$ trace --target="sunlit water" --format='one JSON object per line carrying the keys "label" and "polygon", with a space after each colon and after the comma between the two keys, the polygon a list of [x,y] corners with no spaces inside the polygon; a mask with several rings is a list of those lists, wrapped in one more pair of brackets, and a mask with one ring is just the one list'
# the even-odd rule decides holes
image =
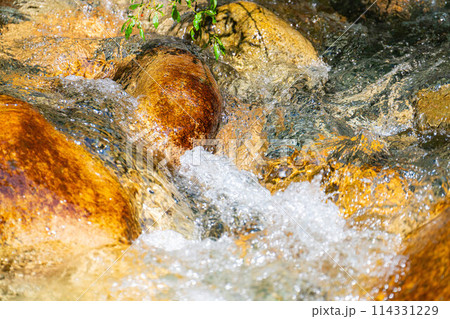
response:
{"label": "sunlit water", "polygon": [[[385,278],[395,266],[403,262],[404,258],[396,254],[401,237],[384,232],[372,230],[359,231],[349,228],[334,204],[327,201],[318,181],[291,184],[285,191],[272,195],[260,185],[253,174],[238,170],[227,158],[213,155],[197,147],[183,156],[177,183],[180,188],[189,188],[191,196],[201,196],[201,205],[208,205],[213,212],[230,231],[219,238],[187,238],[178,232],[171,230],[153,230],[141,235],[109,272],[102,275],[104,267],[113,264],[114,259],[105,251],[94,251],[80,256],[67,266],[70,271],[57,272],[52,276],[27,284],[27,291],[22,293],[29,299],[72,299],[129,300],[350,300],[371,298],[371,283]],[[198,234],[203,233],[205,225],[196,225]]]}
{"label": "sunlit water", "polygon": [[[178,168],[169,174],[163,167],[147,167],[136,151],[135,136],[129,129],[138,102],[110,79],[90,80],[74,76],[50,77],[27,81],[12,80],[11,73],[19,79],[28,73],[36,77],[40,70],[5,58],[0,63],[0,92],[21,98],[35,105],[56,128],[103,160],[117,175],[126,189],[137,190],[136,201],[145,232],[128,248],[111,248],[80,253],[71,260],[40,277],[26,269],[13,274],[4,269],[0,276],[0,299],[39,299],[162,300],[342,300],[369,299],[375,294],[374,287],[385,281],[396,265],[404,265],[405,258],[401,255],[401,236],[378,226],[377,220],[371,220],[366,227],[356,229],[342,214],[320,185],[320,175],[310,182],[292,183],[284,190],[272,194],[259,183],[260,176],[236,168],[229,157],[212,154],[199,147],[185,153]],[[405,175],[419,181],[407,206],[403,207],[402,216],[412,219],[448,194],[449,138],[447,134],[417,133],[414,124],[413,97],[421,88],[446,84],[449,70],[448,45],[445,34],[449,24],[448,12],[444,10],[420,17],[392,31],[388,26],[356,25],[340,39],[342,32],[349,24],[334,20],[318,31],[308,33],[324,39],[317,47],[324,55],[325,68],[309,70],[312,81],[305,86],[302,75],[290,88],[280,87],[257,94],[252,90],[243,99],[267,110],[265,132],[270,143],[266,155],[269,159],[280,157],[280,140],[293,140],[297,149],[308,146],[321,135],[353,136],[364,130],[388,144],[388,157],[374,164],[389,168],[400,168]],[[222,88],[234,92],[233,86],[246,84],[235,80],[228,66],[209,62],[213,70],[221,79]],[[277,110],[283,110],[284,127],[280,130]],[[230,119],[224,115],[224,124]],[[231,112],[228,104],[226,114]]]}

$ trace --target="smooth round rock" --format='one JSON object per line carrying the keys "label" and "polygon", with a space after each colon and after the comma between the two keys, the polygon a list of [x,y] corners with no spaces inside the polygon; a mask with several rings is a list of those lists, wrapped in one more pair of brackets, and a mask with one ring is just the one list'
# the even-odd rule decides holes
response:
{"label": "smooth round rock", "polygon": [[132,204],[115,176],[96,159],[81,147],[70,141],[61,133],[57,131],[29,104],[5,95],[0,96],[0,246],[12,248],[24,246],[41,248],[43,243],[53,243],[91,247],[123,243],[129,243],[139,235],[140,229]]}
{"label": "smooth round rock", "polygon": [[144,137],[149,144],[155,148],[161,149],[170,145],[184,149],[191,148],[195,139],[213,138],[218,128],[222,105],[222,99],[217,85],[208,67],[198,58],[186,49],[162,45],[147,48],[139,55],[117,71],[114,79],[123,86],[126,92],[138,99],[140,103],[135,115],[135,123],[131,129]]}
{"label": "smooth round rock", "polygon": [[[213,29],[218,35],[223,43],[228,53],[226,58],[231,58],[233,62],[233,66],[238,70],[256,68],[260,68],[265,63],[272,63],[280,61],[298,66],[308,66],[314,61],[318,59],[317,53],[310,41],[293,28],[286,22],[267,9],[257,4],[250,2],[241,1],[220,6],[217,10],[217,22]],[[206,37],[202,40],[207,41]]]}

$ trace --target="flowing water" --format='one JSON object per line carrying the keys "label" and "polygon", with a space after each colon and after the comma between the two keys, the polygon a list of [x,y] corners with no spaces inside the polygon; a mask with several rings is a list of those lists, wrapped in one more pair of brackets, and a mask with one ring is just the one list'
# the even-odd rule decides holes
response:
{"label": "flowing water", "polygon": [[[418,131],[413,102],[418,91],[425,88],[438,88],[447,83],[450,69],[448,32],[450,25],[448,8],[420,15],[407,22],[386,23],[367,21],[355,25],[342,35],[350,24],[323,7],[324,1],[310,1],[301,5],[310,10],[307,23],[275,1],[262,2],[310,38],[323,58],[320,67],[310,69],[306,82],[301,69],[292,84],[268,89],[249,87],[247,91],[237,88],[242,85],[228,65],[208,59],[227,101],[222,126],[232,123],[237,132],[235,138],[245,140],[247,126],[260,125],[260,137],[267,142],[262,161],[274,162],[297,151],[318,150],[318,140],[334,141],[336,137],[358,138],[364,136],[383,145],[383,150],[374,154],[353,152],[351,143],[340,153],[333,153],[333,160],[340,163],[376,167],[380,173],[369,201],[343,206],[335,198],[343,195],[347,189],[330,190],[323,186],[328,171],[319,169],[310,180],[296,180],[270,192],[265,186],[264,174],[256,168],[238,169],[236,159],[228,153],[210,152],[199,146],[181,156],[179,166],[172,170],[165,169],[164,163],[149,163],[140,157],[136,133],[130,133],[129,127],[138,102],[111,79],[94,79],[73,75],[44,73],[38,65],[8,56],[9,49],[5,42],[0,60],[0,93],[15,96],[31,103],[59,130],[97,156],[114,171],[126,189],[135,192],[144,232],[129,248],[115,247],[79,252],[69,260],[42,275],[33,267],[19,267],[24,260],[8,261],[8,265],[19,264],[15,273],[4,268],[0,274],[0,299],[12,300],[35,299],[150,300],[340,300],[371,299],[397,267],[405,267],[406,257],[401,255],[403,237],[430,218],[432,206],[448,196],[449,148],[450,138],[446,131]],[[377,206],[373,201],[391,198],[377,192],[399,176],[407,182],[404,199]],[[235,122],[237,106],[246,116],[258,110],[262,116]],[[28,17],[13,9],[1,9],[15,12],[7,16],[21,21]],[[277,178],[284,179],[291,173],[279,169]],[[112,14],[119,14],[109,1],[104,1]],[[387,221],[382,210],[393,211]],[[49,42],[34,42],[34,49]],[[240,99],[235,104],[233,93]]]}

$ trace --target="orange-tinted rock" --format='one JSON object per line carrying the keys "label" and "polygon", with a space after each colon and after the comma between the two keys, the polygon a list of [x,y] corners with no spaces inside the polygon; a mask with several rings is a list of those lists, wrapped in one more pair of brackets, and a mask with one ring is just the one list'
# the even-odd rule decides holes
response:
{"label": "orange-tinted rock", "polygon": [[[258,96],[277,94],[283,91],[301,78],[305,78],[307,86],[314,86],[324,81],[327,76],[327,67],[318,56],[315,49],[309,40],[283,20],[269,10],[253,2],[240,1],[223,5],[217,8],[216,24],[206,24],[196,42],[201,47],[210,47],[209,51],[212,56],[212,47],[209,43],[211,34],[215,34],[221,39],[227,53],[220,59],[225,63],[215,63],[214,68],[214,74],[218,74],[217,79],[222,89],[243,100],[251,94]],[[158,31],[173,36],[191,39],[189,32],[191,27],[188,22],[193,20],[186,19],[167,30],[167,25]],[[189,12],[184,16],[189,17]]]}
{"label": "orange-tinted rock", "polygon": [[[73,69],[92,68],[92,63],[85,65],[93,59],[98,57],[95,53],[101,43],[101,39],[119,36],[121,26],[124,21],[122,15],[112,12],[117,9],[117,4],[109,3],[107,8],[101,4],[92,5],[92,4],[63,1],[48,1],[44,4],[32,5],[26,1],[14,1],[18,8],[9,10],[13,17],[2,17],[2,11],[0,7],[0,26],[5,23],[0,32],[0,59],[13,59],[30,66],[38,66],[40,70],[46,71],[51,75],[67,75],[67,68],[71,70],[71,74],[79,73]],[[120,39],[116,40],[118,46]],[[123,7],[119,3],[118,7]]]}
{"label": "orange-tinted rock", "polygon": [[123,67],[119,69],[114,79],[123,86],[129,94],[139,99],[140,104],[136,113],[136,121],[134,128],[143,134],[146,142],[160,149],[172,145],[186,149],[192,147],[192,139],[213,138],[218,128],[222,104],[222,99],[217,85],[208,67],[199,59],[187,50],[183,49],[165,46],[159,46],[147,50]]}
{"label": "orange-tinted rock", "polygon": [[[433,204],[433,193],[424,182],[407,176],[398,168],[383,167],[382,163],[384,157],[388,156],[388,150],[383,140],[375,138],[366,132],[353,137],[339,136],[331,138],[321,138],[312,145],[309,151],[295,151],[289,157],[278,159],[267,159],[265,166],[261,166],[262,184],[273,193],[286,188],[293,182],[310,181],[320,173],[322,186],[324,190],[338,206],[342,215],[354,225],[361,227],[370,227],[375,226],[392,233],[406,235],[429,219],[429,211],[417,208]],[[428,192],[429,196],[425,196],[419,201],[411,189],[420,189],[424,192]],[[414,214],[405,214],[405,211],[414,211]]]}
{"label": "orange-tinted rock", "polygon": [[14,1],[12,0],[0,0],[0,6],[2,6],[13,7],[14,5]]}
{"label": "orange-tinted rock", "polygon": [[429,90],[421,90],[417,95],[416,111],[418,120],[418,128],[421,130],[434,129],[450,130],[450,84],[441,86],[437,91]]}
{"label": "orange-tinted rock", "polygon": [[427,300],[446,301],[450,300],[450,201],[446,200],[446,209],[434,219],[413,233],[407,241],[407,247],[403,253],[409,258],[405,269],[399,270],[397,274],[392,277],[388,290],[380,294],[379,299],[407,300],[409,301],[420,300],[424,301]]}
{"label": "orange-tinted rock", "polygon": [[[290,86],[301,77],[306,79],[308,85],[314,85],[322,80],[326,73],[326,66],[319,58],[315,49],[309,40],[283,20],[269,10],[253,2],[240,1],[223,5],[217,8],[216,23],[205,25],[201,35],[197,40],[197,44],[201,47],[212,47],[209,43],[211,34],[217,34],[227,51],[222,60],[226,63],[214,65],[214,72],[221,75],[217,79],[221,88],[242,99],[252,93],[259,95],[267,92],[274,93]],[[186,20],[170,28],[165,34],[190,39],[189,31],[191,27]],[[168,29],[163,27],[158,33]],[[322,71],[320,77],[318,70]]]}
{"label": "orange-tinted rock", "polygon": [[122,15],[113,12],[124,6],[110,3],[109,5],[81,3],[66,1],[46,1],[38,0],[41,2],[46,2],[35,5],[30,4],[29,1],[13,1],[15,5],[18,9],[18,13],[26,16],[28,21],[25,21],[15,26],[11,25],[10,33],[23,32],[15,35],[18,37],[29,37],[33,35],[40,36],[79,38],[109,38],[120,35],[120,30],[121,26],[124,21]]}
{"label": "orange-tinted rock", "polygon": [[58,243],[90,247],[121,243],[128,243],[139,235],[140,230],[132,205],[118,181],[101,163],[81,147],[67,140],[64,135],[57,131],[37,112],[29,104],[5,95],[0,95],[0,243],[2,247],[40,246],[44,243]]}
{"label": "orange-tinted rock", "polygon": [[263,108],[259,103],[247,104],[237,100],[227,100],[235,105],[229,107],[227,114],[227,123],[221,126],[216,138],[220,143],[216,148],[216,154],[228,156],[240,170],[246,170],[258,174],[259,165],[264,165],[264,154],[268,146],[267,136],[263,130],[266,123],[266,119]]}

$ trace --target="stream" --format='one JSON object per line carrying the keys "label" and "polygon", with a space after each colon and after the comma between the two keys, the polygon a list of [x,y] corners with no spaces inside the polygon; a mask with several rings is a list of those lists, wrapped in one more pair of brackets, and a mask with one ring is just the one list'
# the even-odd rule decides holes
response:
{"label": "stream", "polygon": [[[81,38],[101,41],[102,59],[115,58],[116,50],[109,38],[116,37],[123,43],[123,57],[138,51],[144,42],[136,35],[126,42],[118,33],[125,14],[121,1],[55,1],[55,21],[77,21],[89,29],[92,25],[109,26],[111,35],[101,31],[84,38],[82,29],[36,23],[28,41],[3,33],[0,46],[0,93],[16,97],[33,105],[56,129],[100,159],[118,178],[123,187],[134,194],[143,232],[129,247],[111,246],[74,252],[61,263],[44,262],[29,251],[2,260],[0,272],[0,300],[378,300],[391,276],[407,265],[408,257],[404,255],[405,238],[432,218],[437,204],[449,200],[450,129],[419,129],[416,100],[420,90],[436,90],[449,84],[450,63],[449,50],[450,9],[448,5],[419,14],[406,21],[380,21],[364,17],[356,23],[337,14],[325,0],[290,1],[272,0],[254,1],[271,10],[311,40],[320,57],[320,62],[306,70],[295,70],[286,81],[278,81],[277,66],[265,64],[261,78],[251,80],[240,78],[225,57],[216,62],[209,50],[200,53],[216,78],[225,101],[221,125],[214,148],[199,144],[184,153],[175,167],[169,167],[162,161],[144,158],[138,142],[139,134],[128,129],[139,102],[110,78],[91,76],[62,69],[57,75],[44,67],[45,56],[68,58],[68,53],[56,53],[58,44],[42,51],[50,43]],[[46,11],[41,1],[18,1],[12,8],[0,0],[0,23],[19,25]],[[152,39],[172,42],[163,35],[152,34]],[[27,58],[27,49],[43,56]],[[76,10],[87,12],[88,16],[75,15]],[[88,15],[101,21],[90,24]],[[98,6],[100,18],[93,14]]]}

